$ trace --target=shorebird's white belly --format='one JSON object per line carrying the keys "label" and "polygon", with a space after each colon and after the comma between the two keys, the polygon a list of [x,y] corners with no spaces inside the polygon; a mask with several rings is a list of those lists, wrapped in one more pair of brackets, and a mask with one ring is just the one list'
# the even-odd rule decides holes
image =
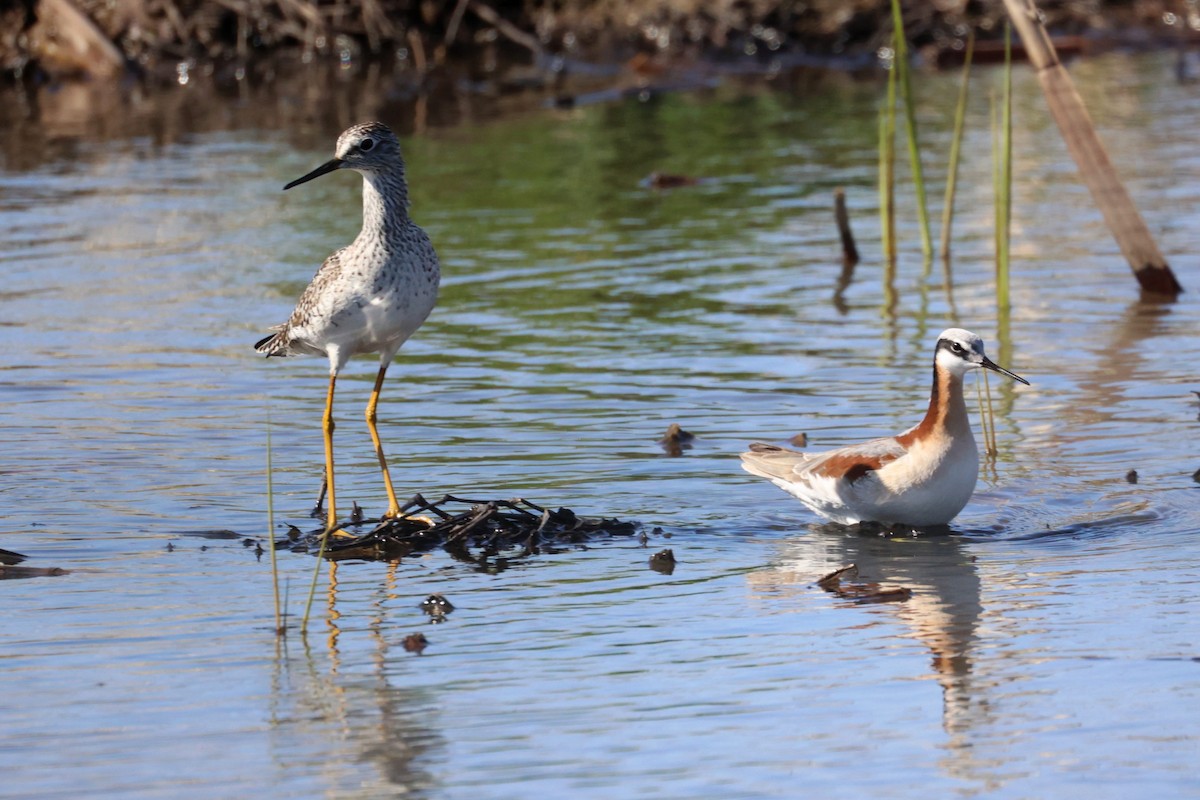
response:
{"label": "shorebird's white belly", "polygon": [[888,464],[857,482],[854,488],[855,510],[868,520],[917,526],[942,525],[951,521],[965,506],[972,496],[978,478],[978,453],[973,437],[969,435],[947,440],[916,443],[908,454]]}

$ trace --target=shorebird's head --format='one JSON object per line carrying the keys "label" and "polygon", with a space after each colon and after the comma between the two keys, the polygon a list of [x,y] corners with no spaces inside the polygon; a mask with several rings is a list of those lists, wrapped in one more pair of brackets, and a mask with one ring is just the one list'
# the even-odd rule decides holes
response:
{"label": "shorebird's head", "polygon": [[403,165],[398,137],[389,127],[379,122],[369,122],[356,125],[343,132],[337,142],[334,158],[307,174],[287,184],[284,191],[339,169],[352,169],[364,174],[402,169]]}
{"label": "shorebird's head", "polygon": [[973,332],[958,328],[951,328],[942,332],[939,336],[935,352],[935,364],[940,368],[948,371],[955,376],[961,378],[967,371],[981,367],[1000,373],[1027,385],[1028,381],[992,362],[986,355],[982,338]]}

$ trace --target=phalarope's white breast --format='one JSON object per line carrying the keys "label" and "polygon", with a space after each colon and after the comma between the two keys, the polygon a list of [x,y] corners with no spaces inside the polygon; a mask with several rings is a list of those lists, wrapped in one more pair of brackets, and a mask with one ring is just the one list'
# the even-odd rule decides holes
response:
{"label": "phalarope's white breast", "polygon": [[793,495],[819,515],[838,523],[851,524],[867,521],[921,527],[946,525],[963,509],[973,493],[978,474],[978,452],[969,421],[963,393],[963,375],[981,366],[1028,385],[1026,380],[992,362],[985,354],[983,341],[977,334],[953,327],[941,333],[935,349],[932,390],[927,414],[919,424],[900,434],[812,455],[758,442],[741,455],[743,469],[768,480]]}
{"label": "phalarope's white breast", "polygon": [[326,530],[333,531],[337,526],[332,441],[332,405],[337,375],[355,353],[378,352],[382,358],[366,410],[366,419],[390,501],[386,517],[396,517],[400,511],[376,425],[376,409],[386,370],[403,343],[420,327],[436,303],[440,278],[439,260],[426,233],[408,215],[408,187],[398,138],[385,124],[374,122],[353,126],[338,137],[334,159],[285,186],[285,190],[339,169],[351,169],[363,175],[363,227],[356,239],[327,258],[301,297],[287,322],[272,329],[277,332],[256,343],[255,350],[268,356],[321,355],[329,359],[330,377],[323,421],[328,499]]}

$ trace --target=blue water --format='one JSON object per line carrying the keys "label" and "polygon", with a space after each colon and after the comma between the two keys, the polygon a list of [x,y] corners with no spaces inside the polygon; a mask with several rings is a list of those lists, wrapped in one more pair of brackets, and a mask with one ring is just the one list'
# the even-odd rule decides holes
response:
{"label": "blue water", "polygon": [[[279,187],[327,159],[341,123],[284,130],[264,122],[211,125],[166,104],[164,134],[148,118],[110,136],[47,123],[47,148],[6,141],[0,179],[1,426],[0,545],[67,576],[0,581],[0,797],[640,797],[949,796],[1005,798],[1199,796],[1200,544],[1197,296],[1200,94],[1171,80],[1171,58],[1116,54],[1072,66],[1109,150],[1187,292],[1171,305],[1144,301],[1073,170],[1031,75],[1017,71],[1012,313],[998,315],[994,301],[987,89],[999,76],[981,70],[971,106],[956,218],[952,294],[937,262],[924,273],[904,164],[900,165],[901,260],[890,287],[879,264],[875,176],[877,87],[836,78],[824,89],[725,85],[713,91],[495,118],[414,132],[405,118],[386,119],[404,130],[415,215],[439,247],[445,277],[441,304],[390,370],[379,419],[401,494],[514,497],[642,522],[650,540],[609,539],[483,573],[437,552],[392,564],[345,562],[324,568],[309,636],[297,631],[312,558],[280,553],[292,633],[274,638],[269,566],[242,540],[267,537],[267,430],[271,433],[275,522],[304,524],[320,481],[325,367],[319,359],[260,360],[249,345],[283,318],[322,258],[357,232],[359,183],[342,173],[283,194]],[[903,430],[921,417],[936,333],[957,323],[982,334],[994,359],[1032,381],[1031,387],[991,379],[999,446],[952,535],[890,538],[820,525],[796,501],[740,471],[735,454],[750,440],[783,441],[804,430],[813,450]],[[338,384],[339,498],[380,513],[385,499],[361,416],[375,368],[366,358]],[[937,220],[955,75],[921,75],[919,116]],[[832,191],[845,186],[864,261],[841,298]],[[861,604],[818,588],[817,578],[854,562],[861,582],[913,591],[906,602]],[[705,177],[696,187],[657,193],[638,186],[653,169]],[[693,449],[671,459],[655,443],[671,421],[698,434]],[[445,593],[457,609],[435,626],[418,605],[431,592]],[[670,577],[648,569],[649,555],[670,547],[679,563]],[[431,642],[419,656],[401,645],[415,631]]]}

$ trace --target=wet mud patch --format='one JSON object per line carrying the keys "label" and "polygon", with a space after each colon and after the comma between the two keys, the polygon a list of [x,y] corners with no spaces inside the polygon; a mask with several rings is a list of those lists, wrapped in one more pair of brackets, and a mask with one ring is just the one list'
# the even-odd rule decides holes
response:
{"label": "wet mud patch", "polygon": [[[501,571],[512,561],[586,546],[592,541],[633,537],[642,529],[639,523],[604,517],[584,517],[567,508],[550,509],[521,498],[478,500],[448,495],[433,503],[418,494],[402,507],[400,517],[377,522],[353,518],[325,543],[323,557],[330,560],[358,559],[391,561],[413,554],[442,549],[457,560],[489,570]],[[305,533],[293,527],[288,537],[275,542],[276,549],[320,553],[323,528]]]}

